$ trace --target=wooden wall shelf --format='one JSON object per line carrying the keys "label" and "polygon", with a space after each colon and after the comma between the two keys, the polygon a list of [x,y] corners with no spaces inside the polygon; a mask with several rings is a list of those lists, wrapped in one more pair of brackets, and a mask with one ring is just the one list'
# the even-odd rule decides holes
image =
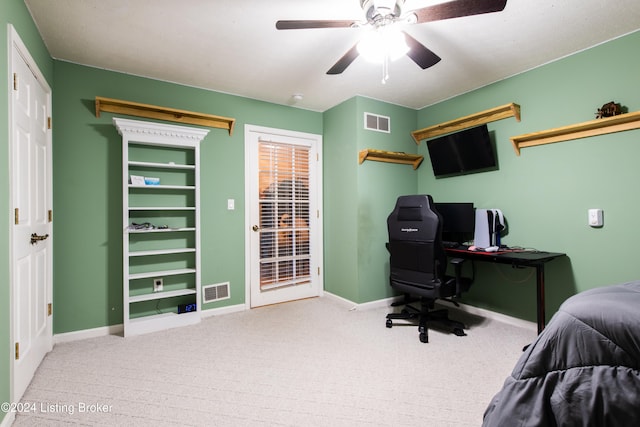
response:
{"label": "wooden wall shelf", "polygon": [[513,103],[504,105],[446,122],[414,131],[411,134],[418,146],[421,140],[431,138],[445,134],[455,132],[472,127],[511,117],[515,117],[517,121],[520,121],[520,105]]}
{"label": "wooden wall shelf", "polygon": [[640,111],[599,119],[593,120],[572,125],[516,136],[510,138],[516,153],[519,157],[521,148],[559,142],[576,139],[594,136],[640,128]]}
{"label": "wooden wall shelf", "polygon": [[146,104],[95,96],[96,117],[100,117],[100,112],[106,112],[170,121],[185,124],[190,124],[225,129],[232,135],[235,119],[213,115]]}
{"label": "wooden wall shelf", "polygon": [[359,152],[359,164],[362,164],[366,160],[378,161],[380,162],[395,163],[412,165],[414,170],[418,168],[423,160],[423,155],[409,154],[401,152],[395,152],[370,149],[364,149]]}

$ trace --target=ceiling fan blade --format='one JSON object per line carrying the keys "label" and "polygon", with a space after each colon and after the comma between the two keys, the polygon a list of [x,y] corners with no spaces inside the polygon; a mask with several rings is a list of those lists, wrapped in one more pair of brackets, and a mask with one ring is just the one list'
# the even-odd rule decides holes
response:
{"label": "ceiling fan blade", "polygon": [[423,69],[425,69],[435,65],[442,59],[415,39],[404,32],[406,42],[409,47],[407,54],[415,63]]}
{"label": "ceiling fan blade", "polygon": [[326,74],[333,75],[340,74],[357,58],[359,54],[358,49],[356,44],[349,50],[328,70]]}
{"label": "ceiling fan blade", "polygon": [[320,28],[348,28],[357,23],[355,21],[339,20],[280,20],[276,22],[276,28],[279,30],[303,29]]}
{"label": "ceiling fan blade", "polygon": [[417,23],[422,23],[461,17],[502,11],[506,7],[507,0],[456,0],[427,7],[413,11],[417,18]]}

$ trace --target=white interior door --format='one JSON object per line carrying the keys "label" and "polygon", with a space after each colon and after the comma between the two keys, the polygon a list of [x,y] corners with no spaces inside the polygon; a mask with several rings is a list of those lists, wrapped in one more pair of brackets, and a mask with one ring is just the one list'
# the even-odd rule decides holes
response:
{"label": "white interior door", "polygon": [[321,136],[280,130],[247,126],[245,130],[247,174],[247,215],[249,299],[252,307],[317,296],[322,292],[322,277],[321,273],[322,236],[320,215],[321,181],[319,176]]}
{"label": "white interior door", "polygon": [[12,371],[12,400],[19,401],[44,356],[52,347],[52,324],[51,309],[52,291],[51,162],[51,132],[49,128],[49,113],[51,105],[51,91],[14,30],[11,37],[12,47],[10,54],[11,74],[11,105],[10,109],[11,195],[13,210],[11,237],[11,312],[13,348],[12,353],[13,366]]}

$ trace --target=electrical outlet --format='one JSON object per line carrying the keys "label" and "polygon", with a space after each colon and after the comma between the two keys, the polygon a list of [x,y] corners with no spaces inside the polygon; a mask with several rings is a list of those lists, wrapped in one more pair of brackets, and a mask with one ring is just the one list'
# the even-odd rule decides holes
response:
{"label": "electrical outlet", "polygon": [[157,278],[153,279],[153,291],[155,292],[159,292],[163,290],[163,279],[161,278]]}

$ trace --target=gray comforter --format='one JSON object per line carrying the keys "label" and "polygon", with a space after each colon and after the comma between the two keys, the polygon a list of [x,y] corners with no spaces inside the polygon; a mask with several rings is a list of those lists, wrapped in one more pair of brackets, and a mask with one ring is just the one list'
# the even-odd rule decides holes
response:
{"label": "gray comforter", "polygon": [[495,395],[485,412],[483,426],[488,427],[545,426],[640,426],[640,281],[594,289],[577,294],[566,300],[544,330],[522,355],[500,392]]}

